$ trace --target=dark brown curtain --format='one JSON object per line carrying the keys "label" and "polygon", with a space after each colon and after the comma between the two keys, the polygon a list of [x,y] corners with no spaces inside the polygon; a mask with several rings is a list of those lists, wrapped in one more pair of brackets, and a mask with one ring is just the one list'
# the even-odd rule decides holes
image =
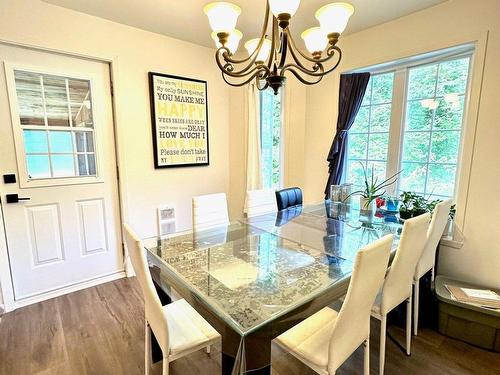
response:
{"label": "dark brown curtain", "polygon": [[327,160],[329,163],[329,175],[325,190],[325,199],[328,199],[330,186],[340,184],[341,179],[344,168],[346,153],[347,132],[353,124],[362,102],[368,83],[370,77],[370,73],[355,73],[351,74],[342,74],[340,78],[339,105],[337,124],[337,130],[330,149]]}

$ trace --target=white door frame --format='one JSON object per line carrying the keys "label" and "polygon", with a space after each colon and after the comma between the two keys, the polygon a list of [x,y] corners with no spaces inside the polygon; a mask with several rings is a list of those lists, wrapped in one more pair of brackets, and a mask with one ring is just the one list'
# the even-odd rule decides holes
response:
{"label": "white door frame", "polygon": [[[120,168],[124,159],[123,153],[120,149],[124,135],[117,130],[121,128],[117,125],[123,121],[118,111],[116,110],[119,99],[116,94],[119,80],[119,58],[116,56],[90,55],[77,53],[73,51],[48,48],[29,44],[21,43],[11,40],[0,39],[0,44],[21,48],[78,58],[88,59],[107,64],[109,65],[111,87],[112,93],[111,100],[112,104],[113,128],[115,147],[115,157],[118,170],[117,177],[119,212],[119,225],[127,221],[128,213],[126,202],[122,197],[125,196],[127,191],[125,170]],[[117,242],[122,244],[125,273],[114,275],[100,279],[96,279],[90,280],[52,292],[21,301],[15,301],[11,270],[9,260],[8,246],[5,231],[5,224],[2,211],[4,202],[0,202],[0,292],[3,298],[3,308],[5,312],[11,311],[23,306],[74,291],[126,276],[130,277],[134,275],[133,269],[128,256],[123,245],[123,237],[122,230],[120,230],[121,236]]]}

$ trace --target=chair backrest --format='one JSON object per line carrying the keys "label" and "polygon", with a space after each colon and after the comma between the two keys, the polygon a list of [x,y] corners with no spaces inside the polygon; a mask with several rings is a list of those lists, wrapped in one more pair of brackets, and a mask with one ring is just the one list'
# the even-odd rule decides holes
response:
{"label": "chair backrest", "polygon": [[205,229],[221,225],[225,225],[229,224],[229,220],[226,195],[225,193],[218,193],[193,197],[192,202],[193,229],[196,230]]}
{"label": "chair backrest", "polygon": [[275,192],[273,189],[264,189],[260,190],[255,190],[247,191],[246,200],[246,209],[247,217],[252,217],[268,213],[277,212],[277,208]]}
{"label": "chair backrest", "polygon": [[279,212],[280,211],[287,208],[303,204],[303,198],[301,189],[297,187],[291,187],[293,188],[288,188],[276,191],[276,199]]}
{"label": "chair backrest", "polygon": [[169,347],[168,327],[166,319],[163,314],[162,305],[159,298],[152,280],[144,251],[145,251],[141,241],[130,227],[124,223],[124,230],[126,246],[135,272],[144,297],[145,307],[145,316],[158,342],[164,353],[168,353]]}
{"label": "chair backrest", "polygon": [[430,214],[426,213],[416,217],[406,220],[404,224],[397,251],[390,268],[386,276],[382,290],[382,296],[380,309],[382,314],[386,314],[410,295],[412,286],[412,282],[417,263],[420,258],[427,239],[427,232],[430,220]]}
{"label": "chair backrest", "polygon": [[449,217],[452,201],[451,199],[450,199],[437,204],[433,212],[431,222],[427,234],[427,240],[421,257],[417,265],[414,277],[415,280],[419,280],[422,276],[434,267],[436,252],[439,242],[442,236]]}
{"label": "chair backrest", "polygon": [[329,346],[329,353],[328,368],[330,373],[334,373],[337,368],[352,354],[361,343],[369,337],[370,327],[370,313],[377,294],[382,285],[387,268],[393,239],[391,234],[386,236],[368,245],[359,251],[356,255],[353,272],[345,299],[335,324]]}

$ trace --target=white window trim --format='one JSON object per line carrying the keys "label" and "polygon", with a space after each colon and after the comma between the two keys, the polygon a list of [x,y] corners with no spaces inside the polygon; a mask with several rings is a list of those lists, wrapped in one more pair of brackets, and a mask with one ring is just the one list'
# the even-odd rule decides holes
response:
{"label": "white window trim", "polygon": [[[96,176],[88,176],[56,177],[30,179],[28,175],[26,158],[22,130],[27,126],[22,126],[20,122],[15,81],[14,70],[21,70],[41,74],[45,74],[76,79],[89,80],[91,92],[93,93],[93,77],[80,74],[75,74],[75,72],[62,72],[58,70],[46,68],[42,69],[38,67],[30,65],[18,64],[4,61],[4,65],[11,117],[11,122],[16,153],[16,157],[20,188],[46,187],[95,183],[103,183],[104,181],[100,172],[103,168],[102,161],[99,156],[102,155],[100,137],[101,137],[100,124],[95,123],[95,119],[100,117],[94,112],[99,110],[95,104],[95,97],[91,94],[91,107],[93,111],[94,123],[94,149],[96,169]],[[70,127],[65,127],[66,132],[75,129]],[[47,130],[45,126],[39,126],[39,130]],[[59,130],[59,127],[53,127],[52,130]]]}

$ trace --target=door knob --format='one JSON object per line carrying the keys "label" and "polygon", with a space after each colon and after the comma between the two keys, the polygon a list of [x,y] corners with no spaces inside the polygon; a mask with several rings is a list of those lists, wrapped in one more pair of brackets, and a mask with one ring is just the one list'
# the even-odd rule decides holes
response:
{"label": "door knob", "polygon": [[19,197],[18,194],[6,194],[6,202],[9,203],[18,203],[19,201],[26,200],[30,200],[30,198],[28,197]]}

